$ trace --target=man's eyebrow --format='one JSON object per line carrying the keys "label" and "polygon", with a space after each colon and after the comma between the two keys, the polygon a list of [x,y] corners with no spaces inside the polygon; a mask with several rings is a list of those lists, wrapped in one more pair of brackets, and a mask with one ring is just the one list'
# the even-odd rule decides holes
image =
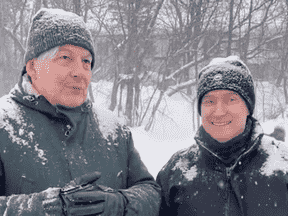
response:
{"label": "man's eyebrow", "polygon": [[[67,51],[73,53],[73,50],[71,50],[68,48],[64,47],[60,47],[59,50],[59,52],[64,51],[64,52]],[[83,54],[82,57],[83,58],[92,58],[92,56],[90,52],[88,50],[87,53]]]}
{"label": "man's eyebrow", "polygon": [[228,92],[228,94],[239,95],[238,93],[233,91],[234,92]]}
{"label": "man's eyebrow", "polygon": [[81,58],[91,58],[92,60],[92,56],[89,52],[89,54],[81,56],[83,57]]}
{"label": "man's eyebrow", "polygon": [[59,51],[68,51],[70,52],[73,51],[65,47],[59,47]]}
{"label": "man's eyebrow", "polygon": [[[67,49],[66,50],[62,49],[64,50],[60,50],[57,52],[61,54],[65,53],[69,54],[73,54],[73,52],[72,51]],[[81,58],[87,58],[92,60],[92,55],[89,53],[82,55]]]}
{"label": "man's eyebrow", "polygon": [[63,50],[59,49],[57,53],[57,55],[70,54],[71,54],[71,51],[66,49],[67,50]]}
{"label": "man's eyebrow", "polygon": [[203,99],[208,98],[210,98],[214,96],[212,95],[207,95],[207,94],[203,96]]}

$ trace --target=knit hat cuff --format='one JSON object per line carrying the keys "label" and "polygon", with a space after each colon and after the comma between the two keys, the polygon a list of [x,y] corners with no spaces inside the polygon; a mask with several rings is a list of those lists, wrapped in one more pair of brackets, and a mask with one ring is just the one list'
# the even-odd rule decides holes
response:
{"label": "knit hat cuff", "polygon": [[28,49],[26,54],[25,57],[25,63],[26,65],[28,61],[34,58],[35,58],[35,56],[39,57],[42,53],[49,50],[55,47],[60,46],[60,47],[69,44],[67,45],[72,45],[76,46],[81,47],[89,51],[92,57],[91,68],[92,69],[94,65],[95,60],[94,57],[94,52],[89,43],[83,40],[79,40],[78,37],[73,36],[75,37],[68,39],[70,40],[66,40],[60,37],[59,37],[58,41],[57,39],[49,41],[49,43],[44,44],[43,43],[41,48],[31,49],[30,50]]}
{"label": "knit hat cuff", "polygon": [[231,90],[237,92],[244,100],[249,111],[250,115],[252,115],[254,110],[255,102],[254,85],[251,76],[246,73],[245,75],[240,72],[235,72],[235,70],[223,70],[226,68],[214,68],[212,72],[204,74],[204,77],[200,81],[198,89],[198,112],[201,116],[201,109],[202,99],[204,95],[211,91],[216,90]]}

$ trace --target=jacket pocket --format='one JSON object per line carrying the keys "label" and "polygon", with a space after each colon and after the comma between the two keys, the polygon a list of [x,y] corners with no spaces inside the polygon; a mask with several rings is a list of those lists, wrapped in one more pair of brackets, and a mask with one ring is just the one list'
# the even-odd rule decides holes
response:
{"label": "jacket pocket", "polygon": [[20,181],[19,192],[19,194],[29,194],[35,192],[36,184],[36,182],[32,179],[26,176],[26,174],[22,174]]}

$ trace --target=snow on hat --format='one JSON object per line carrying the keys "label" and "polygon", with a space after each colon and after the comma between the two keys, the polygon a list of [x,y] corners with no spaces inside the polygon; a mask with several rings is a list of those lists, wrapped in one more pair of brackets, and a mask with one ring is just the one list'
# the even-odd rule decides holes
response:
{"label": "snow on hat", "polygon": [[92,36],[86,25],[81,17],[71,12],[68,12],[61,9],[52,9],[42,8],[37,12],[33,18],[31,26],[29,30],[28,38],[26,47],[26,51],[24,57],[24,61],[26,65],[29,60],[37,57],[44,52],[49,50],[57,46],[61,46],[69,44],[81,47],[89,51],[92,55],[92,59],[91,68],[93,68],[94,62],[94,50]]}
{"label": "snow on hat", "polygon": [[201,70],[199,74],[197,94],[198,100],[198,112],[201,116],[201,104],[203,96],[209,92],[215,90],[223,89],[230,90],[234,91],[241,95],[245,102],[251,116],[252,116],[254,110],[255,104],[255,98],[254,85],[251,73],[248,68],[238,56],[230,56],[226,58],[215,58],[205,67]]}

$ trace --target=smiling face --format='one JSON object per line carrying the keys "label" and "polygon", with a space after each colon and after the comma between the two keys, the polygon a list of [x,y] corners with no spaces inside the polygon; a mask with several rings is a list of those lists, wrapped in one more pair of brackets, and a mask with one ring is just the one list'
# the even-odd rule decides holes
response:
{"label": "smiling face", "polygon": [[235,137],[243,132],[245,128],[247,116],[250,114],[245,103],[243,99],[236,92],[228,90],[215,90],[207,93],[202,99],[201,107],[202,119],[202,124],[206,132],[210,134],[213,138],[220,142],[225,142]]}
{"label": "smiling face", "polygon": [[90,52],[81,47],[70,45],[66,45],[59,48],[59,50],[53,58],[38,59],[40,60],[35,59],[28,61],[26,67],[28,75],[32,78],[32,86],[35,92],[45,97],[51,104],[55,105],[60,104],[69,107],[77,107],[84,103],[87,97],[87,90],[92,78],[91,67],[92,58]]}

